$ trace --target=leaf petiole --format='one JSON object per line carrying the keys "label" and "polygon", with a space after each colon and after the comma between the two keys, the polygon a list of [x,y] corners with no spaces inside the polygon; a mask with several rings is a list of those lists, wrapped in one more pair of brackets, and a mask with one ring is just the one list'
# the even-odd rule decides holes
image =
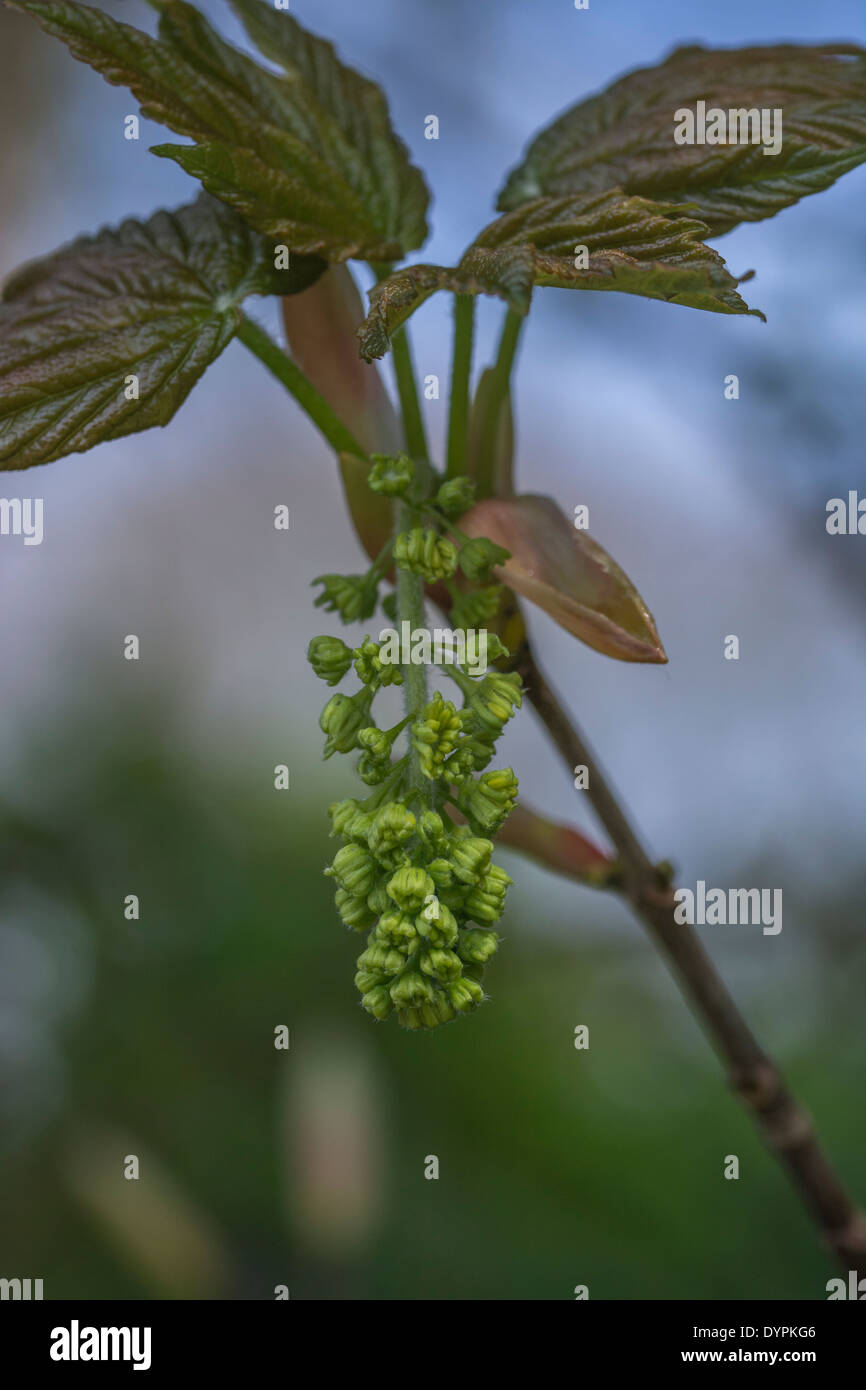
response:
{"label": "leaf petiole", "polygon": [[472,295],[454,294],[454,338],[448,434],[446,476],[450,478],[467,473],[467,458],[470,382],[474,339],[475,299]]}
{"label": "leaf petiole", "polygon": [[337,416],[328,403],[297,365],[274,341],[264,328],[242,314],[236,336],[268,369],[295,399],[337,453],[346,453],[362,459],[367,457],[366,451]]}

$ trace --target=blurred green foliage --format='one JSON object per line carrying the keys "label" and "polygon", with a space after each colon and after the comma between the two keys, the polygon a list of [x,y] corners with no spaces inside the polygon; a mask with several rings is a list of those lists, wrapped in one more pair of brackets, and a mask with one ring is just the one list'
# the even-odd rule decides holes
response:
{"label": "blurred green foliage", "polygon": [[[537,934],[534,923],[504,919],[505,944],[489,973],[491,1001],[479,1015],[414,1036],[370,1020],[356,1004],[351,965],[361,945],[338,922],[322,870],[332,850],[324,809],[184,753],[160,710],[108,708],[21,746],[20,775],[7,788],[2,830],[2,978],[0,1060],[6,1079],[0,1206],[0,1273],[44,1278],[46,1298],[218,1297],[268,1299],[285,1283],[294,1299],[570,1299],[576,1284],[588,1283],[591,1298],[655,1299],[821,1298],[832,1271],[795,1199],[725,1088],[718,1067],[640,933],[607,941],[577,926],[568,949]],[[861,1177],[863,1045],[859,1023],[862,950],[856,960],[842,904],[824,917],[827,960],[848,951],[849,970],[808,980],[823,1010],[782,1061],[849,1181]],[[575,889],[575,923],[591,925],[594,897]],[[590,1025],[590,1051],[575,1051],[572,1033],[579,1022]],[[727,1153],[740,1156],[740,1181],[721,1177]],[[140,895],[141,920],[124,920],[124,897]],[[123,1179],[124,1157],[140,1156],[140,1180]],[[274,1027],[291,1028],[290,1050],[274,1050]],[[439,1181],[424,1179],[425,1159],[437,1155]]]}

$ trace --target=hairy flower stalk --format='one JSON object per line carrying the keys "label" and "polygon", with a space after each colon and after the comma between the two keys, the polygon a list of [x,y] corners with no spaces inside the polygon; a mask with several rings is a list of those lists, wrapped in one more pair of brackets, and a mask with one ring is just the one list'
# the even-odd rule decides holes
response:
{"label": "hairy flower stalk", "polygon": [[[353,694],[334,693],[326,704],[319,724],[326,735],[325,754],[359,752],[358,776],[375,789],[364,800],[346,799],[330,806],[332,831],[343,843],[326,872],[336,883],[335,905],[346,927],[367,935],[354,978],[364,1009],[380,1022],[393,1014],[406,1029],[433,1028],[475,1008],[485,999],[482,981],[486,964],[499,945],[494,926],[502,914],[511,878],[492,861],[493,838],[516,801],[517,780],[511,768],[486,772],[498,737],[522,699],[519,677],[493,672],[475,678],[443,652],[443,668],[463,695],[460,708],[438,690],[429,695],[424,662],[390,663],[383,646],[368,637],[354,651],[338,638],[322,634],[311,641],[307,656],[316,674],[330,686],[340,684],[352,667],[361,684]],[[420,518],[443,525],[448,502],[466,505],[472,491],[446,483],[429,502],[410,459],[377,456],[369,480],[373,489],[396,497],[396,528],[391,555],[396,567],[396,606],[388,605],[398,623],[416,631],[425,626],[424,584],[455,574],[462,549],[441,535],[437,525],[418,525]],[[319,600],[348,621],[374,610],[383,566],[377,562],[366,576],[324,576]],[[391,729],[378,729],[371,710],[376,694],[387,684],[402,685],[406,717]],[[405,735],[405,752],[395,758],[394,744]],[[497,657],[506,650],[496,641],[490,649]]]}

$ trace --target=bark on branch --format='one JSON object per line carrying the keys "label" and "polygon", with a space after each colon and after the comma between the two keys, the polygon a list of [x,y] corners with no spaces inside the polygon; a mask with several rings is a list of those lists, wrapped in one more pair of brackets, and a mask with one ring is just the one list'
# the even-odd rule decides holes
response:
{"label": "bark on branch", "polygon": [[765,1142],[785,1170],[818,1229],[823,1241],[845,1270],[856,1270],[858,1278],[866,1277],[866,1219],[846,1191],[822,1147],[811,1120],[788,1089],[776,1064],[761,1048],[693,929],[675,922],[673,888],[648,855],[593,754],[555,694],[527,645],[520,654],[519,670],[528,696],[569,768],[584,764],[589,770],[588,796],[616,851],[621,872],[620,887],[662,953],[726,1070],[730,1085],[753,1118]]}

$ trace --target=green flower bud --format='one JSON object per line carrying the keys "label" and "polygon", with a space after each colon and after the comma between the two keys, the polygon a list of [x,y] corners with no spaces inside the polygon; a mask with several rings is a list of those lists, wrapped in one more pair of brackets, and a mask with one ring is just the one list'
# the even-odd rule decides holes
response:
{"label": "green flower bud", "polygon": [[331,822],[331,836],[349,837],[351,833],[351,827],[357,818],[363,814],[358,802],[354,799],[348,798],[331,804],[328,808],[328,812]]}
{"label": "green flower bud", "polygon": [[356,966],[359,971],[370,972],[385,976],[392,976],[397,974],[405,968],[406,959],[400,952],[373,942],[365,950],[357,959]]}
{"label": "green flower bud", "polygon": [[487,651],[486,653],[488,665],[504,657],[510,656],[510,651],[495,632],[489,632],[487,635]]}
{"label": "green flower bud", "polygon": [[365,725],[368,717],[365,710],[356,698],[337,693],[330,698],[323,710],[319,721],[320,727],[327,736],[323,757],[328,758],[335,752],[349,753],[356,747],[357,735],[361,727]]}
{"label": "green flower bud", "polygon": [[414,528],[410,531],[401,533],[395,539],[393,553],[395,563],[398,567],[419,575],[430,582],[451,577],[456,570],[458,553],[453,543],[440,536],[431,528]]}
{"label": "green flower bud", "polygon": [[454,1008],[441,990],[435,990],[432,1000],[407,1008],[398,1010],[396,1015],[398,1023],[403,1027],[415,1030],[424,1028],[432,1029],[453,1019],[456,1015]]}
{"label": "green flower bud", "polygon": [[377,598],[377,584],[369,580],[368,576],[329,574],[318,577],[312,581],[313,585],[319,584],[323,586],[322,593],[318,595],[314,601],[315,606],[324,607],[326,611],[337,611],[344,623],[359,621],[372,615],[375,610]]}
{"label": "green flower bud", "polygon": [[418,971],[406,969],[389,985],[389,991],[392,1001],[399,1007],[408,1007],[433,1000],[435,993],[433,984]]}
{"label": "green flower bud", "polygon": [[442,817],[433,810],[425,810],[418,819],[417,828],[419,839],[426,849],[438,853],[444,849],[446,844],[445,827]]}
{"label": "green flower bud", "polygon": [[339,915],[344,925],[354,930],[361,932],[368,930],[375,920],[375,913],[370,909],[365,901],[356,897],[341,886],[335,893],[335,904]]}
{"label": "green flower bud", "polygon": [[360,730],[357,736],[357,743],[364,751],[358,763],[357,769],[359,777],[368,785],[380,785],[392,771],[391,756],[391,740],[387,733],[373,726],[369,726]]}
{"label": "green flower bud", "polygon": [[477,981],[479,984],[483,983],[483,979],[485,968],[484,964],[472,963],[464,963],[463,970],[463,978]]}
{"label": "green flower bud", "polygon": [[367,477],[367,484],[374,492],[390,497],[403,496],[414,478],[414,467],[410,458],[402,452],[396,456],[377,454],[371,455],[372,465]]}
{"label": "green flower bud", "polygon": [[384,912],[392,910],[393,906],[392,902],[388,895],[384,882],[379,882],[367,897],[367,905],[371,911],[378,915]]}
{"label": "green flower bud", "polygon": [[400,666],[390,662],[381,660],[381,645],[366,637],[361,645],[354,650],[354,664],[356,673],[363,684],[374,688],[395,684],[400,685],[404,679]]}
{"label": "green flower bud", "polygon": [[418,935],[412,918],[393,910],[382,914],[374,930],[374,940],[383,945],[401,951],[406,956],[416,949],[419,941]]}
{"label": "green flower bud", "polygon": [[519,708],[522,704],[521,677],[516,673],[491,672],[478,681],[473,683],[472,688],[464,686],[469,707],[481,726],[496,735],[511,717],[515,708]]}
{"label": "green flower bud", "polygon": [[368,726],[360,730],[357,741],[359,746],[376,758],[381,759],[390,759],[391,742],[387,734],[383,731],[373,726]]}
{"label": "green flower bud", "polygon": [[437,893],[441,890],[449,887],[453,881],[453,870],[449,860],[438,858],[428,862],[427,870],[434,883]]}
{"label": "green flower bud", "polygon": [[427,899],[428,894],[433,894],[435,885],[423,868],[411,865],[404,865],[392,876],[387,884],[387,892],[401,910],[410,914],[418,912]]}
{"label": "green flower bud", "polygon": [[381,984],[362,996],[361,1003],[363,1008],[379,1021],[385,1021],[392,1011],[393,1005],[387,988]]}
{"label": "green flower bud", "polygon": [[[499,610],[504,590],[502,585],[495,584],[458,595],[452,606],[449,619],[454,629],[475,629],[484,628],[493,621]],[[489,656],[491,639],[495,635],[488,632],[488,659],[494,659]]]}
{"label": "green flower bud", "polygon": [[462,964],[459,956],[449,949],[434,948],[429,950],[422,952],[419,958],[419,964],[421,971],[440,981],[449,981],[459,978],[462,972]]}
{"label": "green flower bud", "polygon": [[365,994],[374,988],[385,983],[387,979],[379,973],[361,970],[357,972],[354,978],[354,983],[360,994]]}
{"label": "green flower bud", "polygon": [[494,844],[487,839],[470,836],[453,840],[450,849],[450,863],[457,878],[466,885],[474,885],[479,881],[489,866]]}
{"label": "green flower bud", "polygon": [[441,908],[446,907],[453,913],[463,914],[463,907],[465,898],[470,889],[465,885],[454,882],[451,887],[441,888],[438,892],[438,900]]}
{"label": "green flower bud", "polygon": [[414,835],[416,827],[416,818],[401,801],[392,801],[384,804],[375,815],[368,839],[369,848],[379,861],[383,862]]}
{"label": "green flower bud", "polygon": [[438,690],[422,712],[420,718],[411,726],[411,743],[418,753],[421,770],[428,778],[433,779],[440,775],[442,764],[456,747],[462,728],[461,718],[452,702],[444,700]]}
{"label": "green flower bud", "polygon": [[481,882],[469,892],[464,903],[465,912],[468,917],[480,923],[492,923],[498,920],[504,910],[506,893],[513,880],[499,866],[491,865]]}
{"label": "green flower bud", "polygon": [[428,904],[424,911],[415,917],[415,926],[420,936],[424,937],[431,947],[451,948],[457,942],[459,933],[457,921],[451,909],[440,900],[439,898]]}
{"label": "green flower bud", "polygon": [[362,899],[370,893],[375,883],[377,868],[374,858],[366,848],[356,844],[349,844],[343,846],[337,853],[330,867],[325,870],[326,875],[334,877],[341,888],[355,897]]}
{"label": "green flower bud", "polygon": [[[465,781],[475,772],[483,771],[490,762],[495,752],[495,741],[487,729],[464,741],[464,744],[455,756],[460,758],[459,771],[463,776],[450,773],[450,762],[447,769],[454,782]],[[464,729],[467,720],[464,715]]]}
{"label": "green flower bud", "polygon": [[361,811],[352,823],[349,838],[358,843],[366,844],[371,826],[373,821],[373,815],[366,811]]}
{"label": "green flower bud", "polygon": [[478,928],[468,928],[461,931],[456,951],[461,960],[467,964],[482,965],[494,954],[498,947],[499,939],[496,933]]}
{"label": "green flower bud", "polygon": [[475,538],[462,545],[459,557],[460,568],[469,580],[476,582],[483,582],[490,579],[493,567],[502,565],[511,556],[509,552],[486,538]]}
{"label": "green flower bud", "polygon": [[467,782],[460,787],[457,800],[459,808],[467,818],[473,829],[486,835],[494,835],[501,827],[516,802],[518,787],[517,779],[511,768],[484,772],[477,781]]}
{"label": "green flower bud", "polygon": [[464,512],[472,505],[475,495],[475,484],[467,476],[463,475],[446,480],[440,487],[434,499],[434,504],[448,515],[459,515]]}
{"label": "green flower bud", "polygon": [[390,762],[383,762],[365,751],[359,760],[356,769],[359,777],[367,786],[376,786],[385,781],[391,769]]}
{"label": "green flower bud", "polygon": [[463,977],[448,984],[447,989],[448,997],[454,1008],[462,1013],[473,1009],[483,1002],[484,994],[482,987],[477,981]]}
{"label": "green flower bud", "polygon": [[446,778],[449,784],[460,785],[475,772],[476,757],[473,746],[464,740],[460,747],[453,753],[443,765],[440,775]]}
{"label": "green flower bud", "polygon": [[342,640],[333,636],[323,635],[312,638],[307,651],[307,658],[317,676],[331,686],[336,685],[345,675],[352,663],[352,651]]}

